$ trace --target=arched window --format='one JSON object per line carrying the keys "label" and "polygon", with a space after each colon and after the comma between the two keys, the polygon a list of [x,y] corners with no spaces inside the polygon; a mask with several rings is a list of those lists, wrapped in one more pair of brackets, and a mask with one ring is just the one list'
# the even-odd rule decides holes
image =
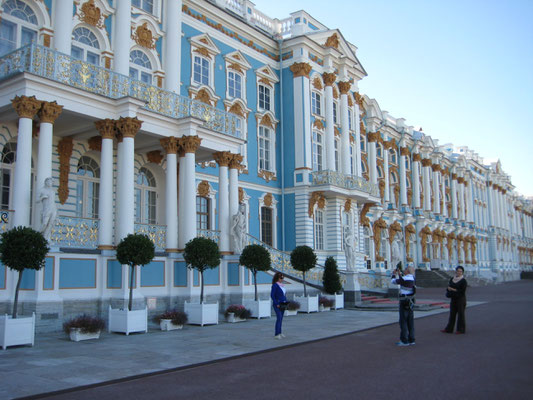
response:
{"label": "arched window", "polygon": [[79,159],[77,170],[77,175],[76,210],[76,214],[78,217],[91,218],[98,218],[99,192],[99,187],[100,169],[96,161],[92,157],[84,156]]}
{"label": "arched window", "polygon": [[323,154],[324,140],[323,135],[320,131],[314,130],[313,133],[313,145],[312,149],[313,163],[313,171],[321,171],[323,168]]}
{"label": "arched window", "polygon": [[377,157],[378,157],[382,158],[383,156],[383,146],[379,143],[377,143],[376,146],[376,151]]}
{"label": "arched window", "polygon": [[395,150],[394,149],[390,149],[392,150],[389,150],[389,157],[390,163],[395,164],[399,163],[398,162],[397,158],[397,154]]}
{"label": "arched window", "polygon": [[96,65],[100,65],[100,46],[96,36],[90,29],[83,27],[78,27],[73,32],[73,43],[71,47],[71,57]]}
{"label": "arched window", "polygon": [[148,84],[152,84],[152,66],[150,61],[147,55],[143,52],[139,50],[134,50],[130,52],[130,61],[129,74],[130,78],[138,80]]}
{"label": "arched window", "polygon": [[14,181],[14,167],[16,152],[16,143],[7,143],[4,147],[2,152],[1,163],[1,184],[0,182],[1,190],[1,209],[4,210],[10,209],[12,192],[11,189],[12,182]]}
{"label": "arched window", "polygon": [[156,224],[156,201],[157,197],[156,186],[156,180],[152,173],[147,169],[143,167],[140,170],[137,176],[135,188],[135,220],[137,223],[152,224]]}
{"label": "arched window", "polygon": [[324,212],[320,209],[317,208],[314,213],[314,246],[315,250],[324,250]]}
{"label": "arched window", "polygon": [[3,2],[2,9],[3,13],[0,22],[0,56],[1,56],[18,48],[37,41],[38,20],[34,12],[31,7],[22,1],[18,0],[7,0]]}

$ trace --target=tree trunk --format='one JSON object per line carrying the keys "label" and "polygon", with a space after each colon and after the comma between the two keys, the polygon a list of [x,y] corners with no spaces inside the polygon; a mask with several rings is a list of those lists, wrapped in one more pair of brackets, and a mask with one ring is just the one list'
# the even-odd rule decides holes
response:
{"label": "tree trunk", "polygon": [[130,286],[129,296],[128,309],[130,311],[132,310],[132,306],[133,288],[135,272],[135,266],[131,266]]}
{"label": "tree trunk", "polygon": [[304,291],[304,297],[308,296],[307,295],[306,290],[306,281],[305,277],[306,273],[304,270],[303,275]]}
{"label": "tree trunk", "polygon": [[204,284],[203,273],[203,269],[201,272],[200,270],[201,287],[200,304],[203,304],[204,290]]}
{"label": "tree trunk", "polygon": [[18,299],[19,291],[21,283],[23,271],[24,270],[19,271],[19,276],[16,288],[14,302],[13,307],[12,318],[14,319],[18,318],[17,317]]}
{"label": "tree trunk", "polygon": [[256,276],[257,272],[255,269],[253,272],[254,283],[255,289],[255,301],[258,301],[258,297],[257,284]]}

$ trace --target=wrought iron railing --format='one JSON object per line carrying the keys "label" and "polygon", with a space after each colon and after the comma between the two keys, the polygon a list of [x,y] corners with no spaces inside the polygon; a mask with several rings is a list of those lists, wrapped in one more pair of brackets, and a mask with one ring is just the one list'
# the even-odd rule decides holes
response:
{"label": "wrought iron railing", "polygon": [[116,99],[129,96],[146,102],[144,108],[157,113],[177,119],[191,116],[203,120],[205,127],[214,131],[240,138],[240,134],[236,128],[237,116],[215,108],[211,106],[143,82],[115,72],[77,59],[49,48],[34,44],[30,44],[5,55],[0,58],[0,80],[6,79],[15,74],[26,72],[106,97]]}
{"label": "wrought iron railing", "polygon": [[165,251],[166,245],[166,225],[147,224],[139,223],[134,223],[134,232],[138,234],[143,234],[148,236],[155,246],[155,250],[159,252]]}
{"label": "wrought iron railing", "polygon": [[218,244],[220,240],[220,231],[212,230],[206,230],[202,229],[197,231],[197,237],[203,237],[211,239],[214,241]]}
{"label": "wrought iron railing", "polygon": [[97,248],[98,244],[99,219],[58,216],[52,229],[50,239],[51,246],[76,248],[93,249]]}
{"label": "wrought iron railing", "polygon": [[379,190],[378,186],[368,181],[362,177],[351,175],[347,175],[337,171],[324,170],[312,172],[312,185],[331,185],[346,189],[362,191],[376,197],[379,197]]}

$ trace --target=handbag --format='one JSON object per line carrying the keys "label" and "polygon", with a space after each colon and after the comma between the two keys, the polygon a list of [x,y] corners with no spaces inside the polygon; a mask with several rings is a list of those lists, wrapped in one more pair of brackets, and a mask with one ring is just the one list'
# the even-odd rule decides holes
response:
{"label": "handbag", "polygon": [[290,303],[286,302],[281,302],[280,301],[279,306],[280,311],[283,311],[287,310],[288,304]]}
{"label": "handbag", "polygon": [[450,298],[452,297],[451,290],[450,292],[447,288],[446,291],[446,293],[445,294],[446,298]]}

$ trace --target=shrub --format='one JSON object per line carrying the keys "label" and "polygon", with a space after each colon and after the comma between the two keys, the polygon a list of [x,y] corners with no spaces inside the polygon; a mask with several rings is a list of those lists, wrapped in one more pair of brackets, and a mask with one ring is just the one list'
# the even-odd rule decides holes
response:
{"label": "shrub", "polygon": [[183,255],[188,267],[195,269],[200,273],[201,285],[200,303],[203,303],[204,293],[204,285],[203,272],[208,269],[212,269],[216,267],[220,264],[221,256],[217,243],[208,238],[201,237],[197,237],[186,243]]}
{"label": "shrub", "polygon": [[288,305],[287,306],[287,310],[294,311],[299,310],[300,308],[300,303],[295,301],[289,301]]}
{"label": "shrub", "polygon": [[104,330],[105,326],[105,322],[102,318],[84,314],[66,321],[63,325],[63,329],[68,335],[72,329],[80,329],[80,332],[85,334],[90,333],[96,333]]}
{"label": "shrub", "polygon": [[325,267],[322,281],[323,283],[324,291],[329,294],[334,294],[342,290],[342,284],[341,284],[336,261],[333,257],[328,257],[325,262]]}
{"label": "shrub", "polygon": [[161,314],[155,316],[153,321],[159,324],[161,320],[166,319],[171,320],[172,324],[177,325],[182,325],[186,324],[188,320],[188,316],[185,312],[179,311],[176,309],[170,309],[172,310],[168,310]]}
{"label": "shrub", "polygon": [[247,309],[242,305],[229,305],[225,312],[225,317],[228,318],[229,314],[233,313],[236,318],[247,319],[251,317],[251,311]]}
{"label": "shrub", "polygon": [[304,296],[307,296],[306,289],[306,285],[305,276],[306,272],[315,267],[317,260],[317,258],[313,250],[308,246],[302,245],[304,246],[298,246],[291,252],[290,257],[290,261],[293,268],[303,273],[304,292]]}
{"label": "shrub", "polygon": [[330,299],[329,298],[320,296],[319,299],[319,305],[321,305],[324,307],[333,307],[334,305],[334,300]]}
{"label": "shrub", "polygon": [[239,263],[244,266],[252,272],[253,276],[255,291],[255,301],[258,301],[257,280],[256,276],[258,271],[268,271],[271,267],[271,262],[270,253],[262,245],[253,244],[245,247],[243,250],[239,259]]}

